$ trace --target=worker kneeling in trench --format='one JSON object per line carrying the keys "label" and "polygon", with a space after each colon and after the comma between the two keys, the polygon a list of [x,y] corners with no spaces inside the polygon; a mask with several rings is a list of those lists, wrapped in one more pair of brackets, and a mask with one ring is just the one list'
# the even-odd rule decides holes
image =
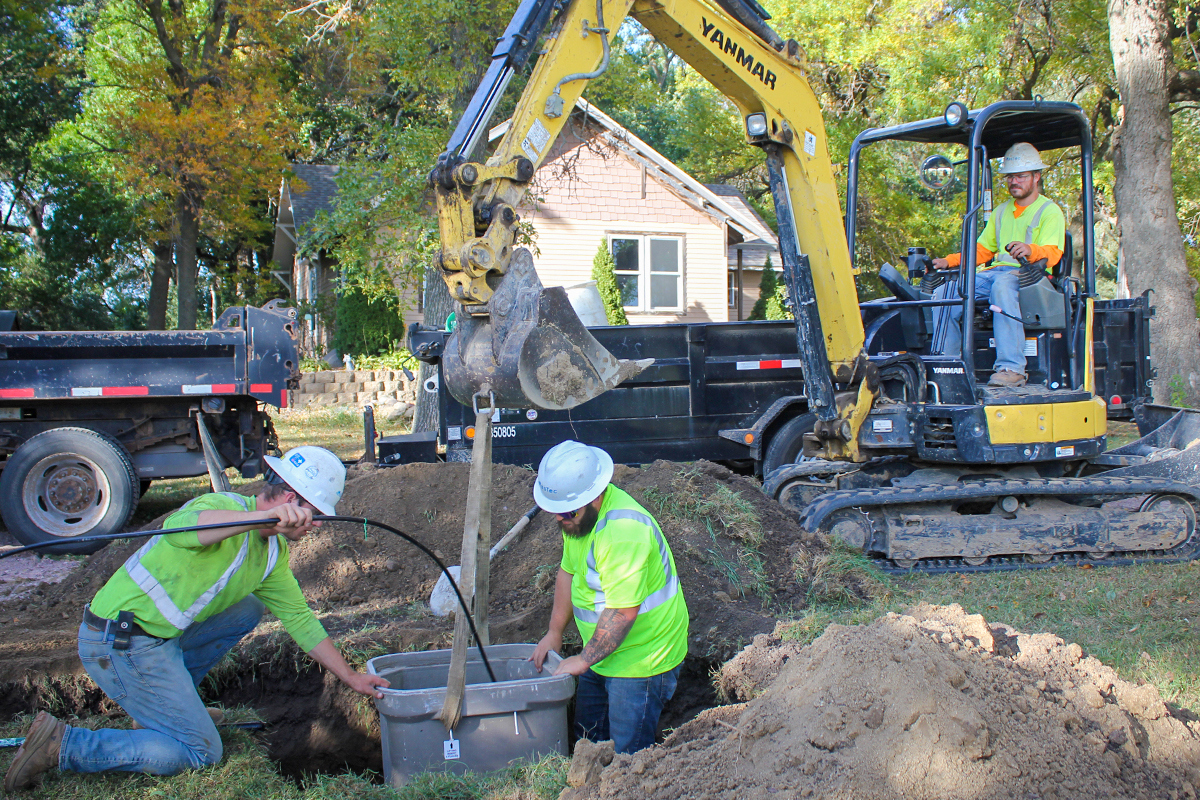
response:
{"label": "worker kneeling in trench", "polygon": [[[375,687],[388,687],[386,679],[357,672],[346,663],[309,607],[288,564],[288,541],[298,541],[319,524],[312,519],[314,511],[333,516],[345,482],[345,468],[334,454],[322,448],[307,446],[290,450],[283,459],[268,457],[268,485],[255,497],[218,492],[195,498],[165,521],[165,528],[228,522],[230,527],[155,536],[134,553],[85,607],[78,640],[81,660],[90,677],[134,719],[135,730],[72,728],[45,712],[38,714],[7,773],[4,785],[6,792],[30,788],[47,769],[88,773],[118,771],[168,775],[217,763],[224,753],[216,723],[223,717],[219,709],[206,709],[196,690],[206,673],[256,625],[268,607],[303,650],[359,694],[382,697]],[[253,528],[237,523],[267,517],[279,520],[272,528]]]}
{"label": "worker kneeling in trench", "polygon": [[533,494],[538,505],[558,518],[563,534],[563,554],[557,577],[549,630],[536,647],[531,659],[539,673],[549,650],[561,651],[563,631],[573,615],[584,643],[583,652],[562,661],[554,674],[568,673],[579,678],[575,711],[576,736],[594,741],[613,740],[616,753],[632,753],[655,743],[661,710],[674,693],[682,663],[686,655],[689,616],[670,548],[654,518],[626,492],[610,484],[614,462],[604,450],[568,440],[549,450],[540,463]]}

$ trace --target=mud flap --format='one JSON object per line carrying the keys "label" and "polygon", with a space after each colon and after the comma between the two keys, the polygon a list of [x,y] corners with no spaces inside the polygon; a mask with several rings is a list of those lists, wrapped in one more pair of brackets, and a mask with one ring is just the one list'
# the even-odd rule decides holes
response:
{"label": "mud flap", "polygon": [[618,360],[593,337],[578,318],[562,287],[543,288],[537,275],[530,252],[523,247],[514,252],[508,270],[487,305],[488,316],[463,315],[453,335],[448,340],[443,358],[444,378],[451,396],[468,407],[484,383],[490,383],[496,408],[569,409],[599,395],[646,368],[654,359],[634,361]]}

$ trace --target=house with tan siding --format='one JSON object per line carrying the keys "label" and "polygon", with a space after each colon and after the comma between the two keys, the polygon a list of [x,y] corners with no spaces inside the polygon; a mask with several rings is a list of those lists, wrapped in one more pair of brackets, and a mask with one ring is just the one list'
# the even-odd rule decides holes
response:
{"label": "house with tan siding", "polygon": [[[551,152],[535,176],[527,202],[518,212],[535,231],[535,266],[544,285],[570,285],[590,280],[593,260],[601,241],[612,251],[626,312],[630,324],[743,320],[756,302],[763,268],[769,256],[778,265],[777,241],[772,231],[733,185],[705,186],[591,104],[581,99]],[[492,130],[492,139],[503,135],[508,123]]]}
{"label": "house with tan siding", "polygon": [[[538,274],[545,286],[569,286],[591,280],[593,260],[601,241],[613,252],[617,278],[630,324],[731,321],[747,318],[757,298],[763,269],[769,260],[779,270],[778,245],[774,233],[735,186],[702,184],[591,104],[581,99],[547,159],[536,173],[528,198],[518,212],[533,231],[533,253]],[[337,166],[292,165],[302,184],[282,183],[278,209],[274,257],[294,299],[314,310],[318,296],[333,289],[336,279],[336,254],[301,255],[305,225],[334,199]],[[320,319],[305,320],[311,327],[311,339],[318,346],[327,339]],[[405,321],[421,321],[418,298],[412,297]],[[504,134],[506,122],[491,131],[493,141]]]}

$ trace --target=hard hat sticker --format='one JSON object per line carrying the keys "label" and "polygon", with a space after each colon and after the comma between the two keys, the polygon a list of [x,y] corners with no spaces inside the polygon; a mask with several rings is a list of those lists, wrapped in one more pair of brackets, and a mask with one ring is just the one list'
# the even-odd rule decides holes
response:
{"label": "hard hat sticker", "polygon": [[303,455],[299,453],[295,453],[289,457],[289,461],[295,466],[298,467],[305,463],[305,459]]}
{"label": "hard hat sticker", "polygon": [[316,480],[319,475],[319,470],[314,466],[309,466],[305,471],[306,477],[310,480]]}

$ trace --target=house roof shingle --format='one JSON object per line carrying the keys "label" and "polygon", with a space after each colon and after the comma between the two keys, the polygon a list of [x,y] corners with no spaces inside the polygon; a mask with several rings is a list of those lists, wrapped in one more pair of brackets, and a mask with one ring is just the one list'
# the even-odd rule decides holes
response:
{"label": "house roof shingle", "polygon": [[335,180],[340,166],[304,164],[293,163],[291,168],[296,177],[308,185],[304,191],[298,191],[294,182],[289,182],[289,191],[293,221],[298,236],[302,236],[306,227],[320,211],[327,211],[332,208],[333,200],[339,191]]}
{"label": "house roof shingle", "polygon": [[718,196],[728,200],[732,204],[743,210],[757,221],[762,230],[770,231],[767,223],[749,201],[742,191],[732,184],[704,184],[704,186]]}

